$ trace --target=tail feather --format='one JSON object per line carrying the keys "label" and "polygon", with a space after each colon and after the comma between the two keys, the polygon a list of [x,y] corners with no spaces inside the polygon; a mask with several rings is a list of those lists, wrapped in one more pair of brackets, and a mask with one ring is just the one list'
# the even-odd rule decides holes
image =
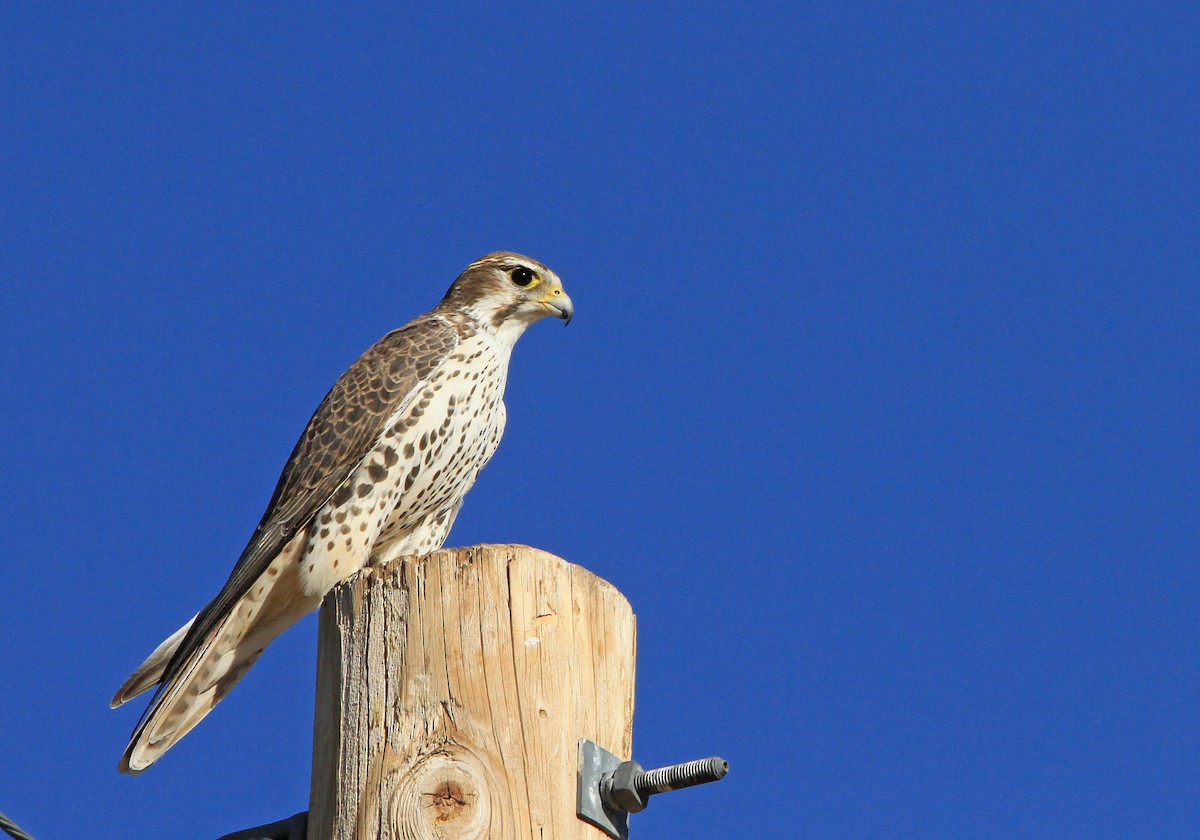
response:
{"label": "tail feather", "polygon": [[246,650],[246,645],[237,643],[238,630],[230,619],[216,627],[213,639],[198,651],[176,680],[164,687],[163,692],[150,706],[142,723],[135,732],[119,764],[120,772],[136,774],[149,767],[208,714],[255,662],[270,639],[262,640],[257,649]]}
{"label": "tail feather", "polygon": [[195,620],[194,617],[160,644],[154,651],[123,683],[111,700],[110,707],[114,709],[158,684],[167,665]]}
{"label": "tail feather", "polygon": [[[319,605],[320,597],[307,597],[300,591],[297,564],[291,560],[303,544],[298,539],[291,542],[222,621],[218,622],[197,648],[153,698],[120,761],[119,770],[134,775],[146,769],[204,718],[247,672],[270,642],[292,624]],[[126,682],[114,698],[114,706],[158,683],[187,631],[191,622],[164,641]]]}

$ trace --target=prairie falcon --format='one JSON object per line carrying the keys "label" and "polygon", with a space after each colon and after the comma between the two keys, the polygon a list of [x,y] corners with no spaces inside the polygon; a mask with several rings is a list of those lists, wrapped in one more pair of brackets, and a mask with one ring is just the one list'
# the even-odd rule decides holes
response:
{"label": "prairie falcon", "polygon": [[134,774],[146,769],[205,716],[253,664],[271,640],[317,606],[332,587],[368,563],[430,552],[443,544],[467,491],[496,448],[505,427],[504,391],[511,350],[526,327],[548,314],[570,322],[574,308],[557,275],[540,263],[512,252],[495,252],[469,265],[434,309],[380,339],[340,377],[314,413],[287,462],[263,517],[218,596],[160,645],[118,690],[111,703],[114,708],[154,686],[158,687],[131,738],[118,769]]}

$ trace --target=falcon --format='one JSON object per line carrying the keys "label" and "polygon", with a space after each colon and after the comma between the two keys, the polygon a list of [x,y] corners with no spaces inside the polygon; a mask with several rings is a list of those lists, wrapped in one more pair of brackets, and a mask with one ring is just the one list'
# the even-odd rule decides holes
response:
{"label": "falcon", "polygon": [[569,322],[574,308],[557,275],[538,261],[510,252],[494,252],[467,266],[435,308],[383,337],[350,366],[320,403],[288,459],[266,511],[220,592],[190,621],[165,640],[125,682],[111,701],[114,708],[157,685],[119,764],[120,771],[135,774],[145,770],[199,722],[227,694],[275,637],[318,606],[328,590],[366,565],[429,552],[442,546],[468,490],[496,449],[505,426],[504,392],[512,347],[527,327],[548,314]]}

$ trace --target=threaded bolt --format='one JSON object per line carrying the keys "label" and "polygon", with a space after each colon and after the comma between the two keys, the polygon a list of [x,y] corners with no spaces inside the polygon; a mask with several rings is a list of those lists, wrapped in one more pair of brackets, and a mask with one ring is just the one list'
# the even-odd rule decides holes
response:
{"label": "threaded bolt", "polygon": [[644,810],[650,795],[720,780],[728,770],[728,762],[718,757],[712,757],[647,771],[634,761],[623,762],[614,772],[603,777],[600,784],[601,798],[610,809],[634,813]]}
{"label": "threaded bolt", "polygon": [[720,780],[728,772],[728,762],[718,757],[712,757],[638,773],[632,782],[639,793],[645,796]]}

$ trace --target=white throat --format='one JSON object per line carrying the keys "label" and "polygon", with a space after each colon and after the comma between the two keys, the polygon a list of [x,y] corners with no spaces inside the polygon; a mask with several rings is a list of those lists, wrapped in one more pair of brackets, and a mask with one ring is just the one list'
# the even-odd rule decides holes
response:
{"label": "white throat", "polygon": [[483,331],[490,335],[498,346],[510,351],[520,337],[529,326],[542,318],[546,313],[538,310],[522,309],[505,317],[497,327],[495,323],[496,316],[508,306],[507,302],[498,303],[490,299],[483,299],[466,308],[466,312],[473,318]]}

